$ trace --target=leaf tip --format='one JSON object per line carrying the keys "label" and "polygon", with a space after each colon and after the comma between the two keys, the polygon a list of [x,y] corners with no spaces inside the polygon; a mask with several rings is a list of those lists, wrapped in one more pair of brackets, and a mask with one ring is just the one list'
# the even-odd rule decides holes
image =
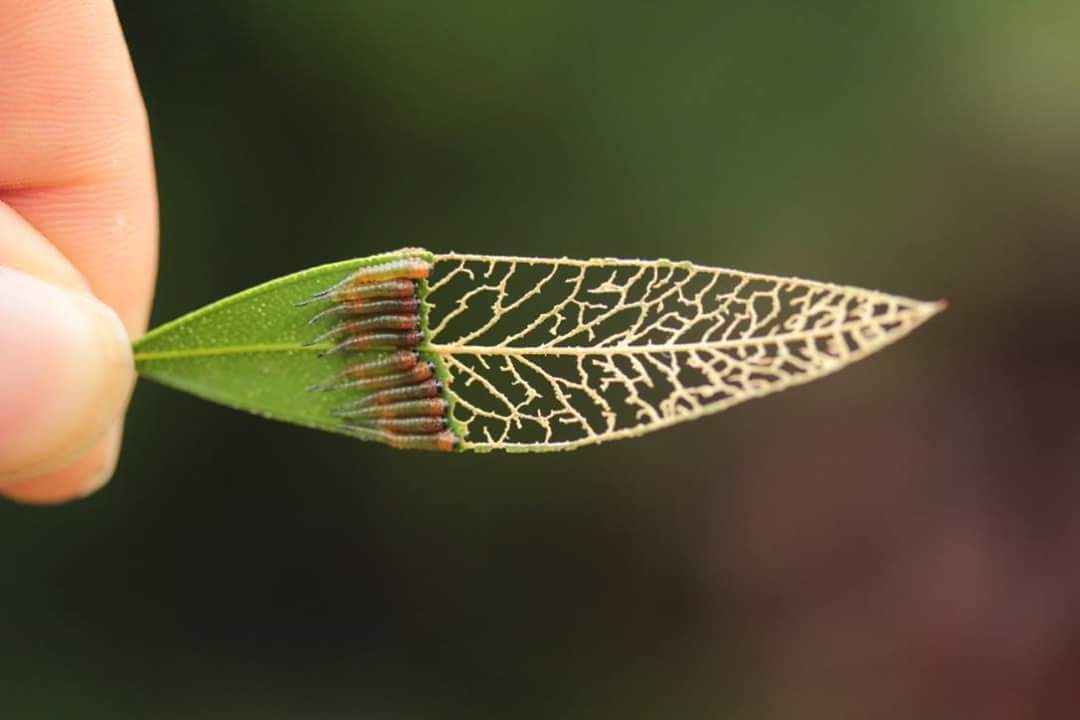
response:
{"label": "leaf tip", "polygon": [[928,320],[934,316],[946,310],[949,304],[947,300],[940,299],[936,301],[921,303],[918,308],[918,313],[923,320]]}

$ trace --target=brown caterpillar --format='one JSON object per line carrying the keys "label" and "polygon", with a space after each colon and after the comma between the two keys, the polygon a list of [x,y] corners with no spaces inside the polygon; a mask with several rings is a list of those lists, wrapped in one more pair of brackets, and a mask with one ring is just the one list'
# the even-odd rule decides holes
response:
{"label": "brown caterpillar", "polygon": [[444,417],[380,418],[352,419],[347,425],[386,431],[397,434],[432,434],[442,432],[448,428],[448,420]]}
{"label": "brown caterpillar", "polygon": [[403,350],[390,353],[379,354],[373,359],[363,362],[357,363],[346,368],[326,382],[314,384],[308,387],[308,391],[322,390],[326,391],[336,389],[345,385],[350,381],[398,372],[412,368],[418,364],[419,354],[414,351]]}
{"label": "brown caterpillar", "polygon": [[302,306],[322,300],[329,300],[341,303],[357,302],[368,299],[404,298],[416,295],[416,284],[413,280],[405,279],[394,279],[383,282],[370,283],[353,286],[347,286],[339,283],[332,288],[315,294],[311,297],[297,303],[296,306]]}
{"label": "brown caterpillar", "polygon": [[353,335],[383,330],[397,330],[406,331],[417,330],[419,326],[419,317],[415,314],[409,315],[382,315],[366,317],[362,319],[345,321],[338,324],[333,328],[317,337],[302,344],[304,346],[314,345],[339,336],[348,334]]}
{"label": "brown caterpillar", "polygon": [[368,298],[333,306],[318,313],[310,319],[309,324],[314,324],[325,317],[332,316],[401,314],[414,314],[419,312],[420,301],[414,297],[396,299]]}
{"label": "brown caterpillar", "polygon": [[444,417],[448,408],[448,403],[442,397],[435,397],[426,399],[404,401],[385,404],[376,404],[331,411],[332,414],[338,417],[356,419],[385,419],[419,417]]}
{"label": "brown caterpillar", "polygon": [[406,257],[360,268],[335,285],[314,295],[305,302],[309,302],[325,299],[343,301],[376,296],[368,294],[360,296],[349,295],[354,291],[380,284],[386,281],[413,281],[428,278],[433,265],[424,259],[413,257]]}
{"label": "brown caterpillar", "polygon": [[358,351],[381,349],[388,349],[411,348],[419,346],[424,340],[424,334],[419,331],[408,331],[404,332],[376,332],[366,333],[346,339],[330,349],[318,354],[322,357],[339,352],[343,350]]}
{"label": "brown caterpillar", "polygon": [[441,382],[433,378],[417,384],[395,387],[373,392],[362,397],[339,406],[336,414],[346,411],[377,405],[385,405],[394,404],[409,400],[437,398],[441,396],[443,389]]}
{"label": "brown caterpillar", "polygon": [[437,433],[413,435],[409,434],[399,434],[371,428],[364,427],[346,426],[347,431],[352,435],[361,439],[380,442],[399,449],[413,449],[449,452],[459,448],[459,439],[452,431],[446,430]]}
{"label": "brown caterpillar", "polygon": [[340,388],[347,388],[369,392],[421,383],[432,378],[434,374],[433,366],[428,362],[420,362],[410,369],[397,373],[373,376],[349,381],[338,386]]}

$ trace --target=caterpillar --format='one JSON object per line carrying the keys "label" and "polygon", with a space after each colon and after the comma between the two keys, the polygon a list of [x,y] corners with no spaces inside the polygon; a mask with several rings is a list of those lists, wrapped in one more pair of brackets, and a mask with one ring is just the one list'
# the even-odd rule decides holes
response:
{"label": "caterpillar", "polygon": [[331,355],[343,350],[356,351],[383,349],[413,348],[418,346],[424,341],[424,334],[419,331],[408,331],[404,332],[377,332],[365,333],[347,338],[331,348],[320,353],[320,357]]}
{"label": "caterpillar", "polygon": [[415,366],[419,361],[419,355],[416,351],[403,350],[391,353],[380,353],[370,360],[350,365],[327,381],[308,386],[307,391],[336,389],[351,380],[355,380],[407,370]]}
{"label": "caterpillar", "polygon": [[416,282],[408,279],[396,279],[387,281],[351,286],[344,286],[340,283],[332,288],[325,290],[295,304],[299,307],[323,300],[328,300],[341,303],[349,303],[372,299],[404,298],[416,295]]}
{"label": "caterpillar", "polygon": [[431,379],[418,384],[396,387],[370,393],[339,407],[338,411],[363,408],[375,405],[385,405],[394,404],[408,400],[425,399],[441,397],[443,393],[443,385],[437,380]]}
{"label": "caterpillar", "polygon": [[393,418],[367,418],[351,419],[347,424],[354,427],[361,427],[387,431],[399,434],[429,434],[441,432],[448,428],[448,423],[446,418],[442,416],[430,416],[428,417]]}
{"label": "caterpillar", "polygon": [[309,324],[314,324],[326,317],[343,316],[419,313],[419,300],[414,297],[410,297],[395,299],[386,299],[379,297],[362,299],[333,306],[318,313],[309,320]]}
{"label": "caterpillar", "polygon": [[414,385],[433,378],[434,373],[432,365],[428,362],[421,362],[408,370],[398,373],[368,377],[349,381],[340,385],[339,387],[363,391],[367,392]]}
{"label": "caterpillar", "polygon": [[407,449],[428,450],[450,452],[460,447],[460,440],[453,431],[447,430],[430,434],[399,434],[382,430],[365,427],[346,426],[347,432],[357,438],[383,443],[399,449]]}
{"label": "caterpillar", "polygon": [[362,334],[366,332],[384,330],[413,331],[419,328],[419,317],[414,313],[409,315],[382,315],[366,317],[362,319],[341,322],[331,329],[315,338],[303,344],[305,346],[318,344],[330,339],[344,335]]}
{"label": "caterpillar", "polygon": [[[421,258],[405,257],[361,268],[335,285],[312,296],[304,304],[324,299],[339,301],[346,301],[369,297],[377,297],[382,288],[375,291],[375,287],[388,281],[395,283],[404,283],[427,278],[432,268],[431,263]],[[394,297],[403,295],[384,295],[384,297]],[[409,288],[412,293],[414,288]]]}
{"label": "caterpillar", "polygon": [[435,417],[445,416],[448,409],[448,403],[441,397],[434,398],[378,404],[332,410],[332,414],[344,418],[366,419],[371,418],[401,418],[426,416]]}

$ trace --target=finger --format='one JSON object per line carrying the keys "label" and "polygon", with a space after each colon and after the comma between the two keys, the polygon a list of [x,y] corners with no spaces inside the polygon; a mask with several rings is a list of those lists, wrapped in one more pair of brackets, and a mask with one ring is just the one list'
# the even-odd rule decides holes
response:
{"label": "finger", "polygon": [[[85,293],[72,292],[13,269],[0,268],[0,393],[0,487],[47,474],[77,461],[118,425],[134,382],[134,369],[127,333],[114,311]],[[80,480],[84,488],[94,480],[86,469]]]}
{"label": "finger", "polygon": [[33,504],[55,504],[87,496],[104,486],[113,474],[119,454],[122,428],[118,423],[90,450],[69,466],[31,479],[0,486],[0,494],[16,501]]}
{"label": "finger", "polygon": [[80,270],[94,294],[116,310],[132,335],[143,332],[149,311],[156,263],[156,205],[151,154],[145,113],[113,4],[105,0],[0,0],[0,66],[4,73],[0,97],[0,199],[13,208]]}
{"label": "finger", "polygon": [[88,283],[79,271],[50,243],[23,218],[4,203],[0,201],[0,266],[22,271],[61,287],[79,292],[89,293]]}
{"label": "finger", "polygon": [[[71,465],[61,470],[0,487],[0,495],[25,503],[57,503],[84,496],[104,485],[112,474],[119,452],[121,436],[119,420],[96,445]],[[63,288],[85,294],[89,292],[85,279],[55,248],[22,218],[4,204],[0,202],[0,265],[19,270]]]}

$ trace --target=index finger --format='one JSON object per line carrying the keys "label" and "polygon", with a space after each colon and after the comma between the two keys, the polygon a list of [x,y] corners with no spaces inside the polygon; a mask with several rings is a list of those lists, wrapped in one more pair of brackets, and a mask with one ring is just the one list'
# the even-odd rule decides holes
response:
{"label": "index finger", "polygon": [[157,254],[157,208],[149,134],[145,110],[113,4],[107,0],[0,0],[0,200],[18,212],[83,273],[93,293],[117,311],[131,335],[144,331],[152,297]]}

